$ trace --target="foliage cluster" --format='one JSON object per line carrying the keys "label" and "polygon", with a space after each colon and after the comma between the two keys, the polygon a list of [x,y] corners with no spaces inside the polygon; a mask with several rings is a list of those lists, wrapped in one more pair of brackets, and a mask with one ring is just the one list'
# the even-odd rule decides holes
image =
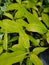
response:
{"label": "foliage cluster", "polygon": [[47,48],[48,50],[49,44],[49,0],[17,0],[13,1],[9,0],[5,0],[5,3],[4,1],[2,5],[2,0],[0,0],[0,5],[1,3],[0,8],[0,65],[5,65],[3,64],[7,65],[11,65],[15,63],[18,63],[19,61],[20,65],[24,64],[23,63],[24,59],[26,59],[26,65],[34,65],[32,64],[37,65],[43,65],[43,64],[39,57],[37,56],[42,52],[44,52]]}

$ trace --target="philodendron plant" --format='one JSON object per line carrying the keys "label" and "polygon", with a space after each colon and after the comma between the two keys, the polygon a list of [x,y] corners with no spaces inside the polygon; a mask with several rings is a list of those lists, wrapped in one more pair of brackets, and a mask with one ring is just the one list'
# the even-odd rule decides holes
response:
{"label": "philodendron plant", "polygon": [[[49,27],[49,15],[46,13],[49,13],[49,7],[44,8],[44,7],[41,0],[40,1],[36,0],[26,0],[20,1],[22,0],[16,0],[16,3],[11,3],[6,9],[4,14],[2,15],[6,16],[6,18],[2,20],[0,20],[0,65],[11,65],[18,62],[21,64],[19,65],[23,65],[22,64],[25,58],[26,60],[26,65],[34,65],[32,64],[37,65],[43,65],[43,64],[42,60],[37,56],[42,52],[43,52],[47,49],[49,48],[44,46],[46,45],[45,44],[48,44],[49,46],[49,29],[48,31]],[[15,34],[15,36],[11,37],[11,34]],[[46,43],[45,42],[46,39]]]}

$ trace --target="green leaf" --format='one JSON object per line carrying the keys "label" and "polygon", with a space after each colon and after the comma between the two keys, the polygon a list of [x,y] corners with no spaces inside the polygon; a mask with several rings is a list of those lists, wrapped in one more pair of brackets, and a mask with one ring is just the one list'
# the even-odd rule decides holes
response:
{"label": "green leaf", "polygon": [[[37,33],[43,34],[47,32],[47,31],[46,27],[42,24],[38,17],[37,13],[34,11],[33,10],[33,14],[32,14],[28,12],[25,14],[27,15],[25,15],[28,20],[28,22],[31,24],[28,24],[27,30],[30,31],[35,32],[39,32]],[[38,23],[38,24],[37,25],[37,23]]]}
{"label": "green leaf", "polygon": [[49,38],[48,36],[47,41],[49,44]]}
{"label": "green leaf", "polygon": [[36,24],[32,23],[34,24],[28,24],[27,30],[30,31],[35,32],[39,32],[37,33],[43,34],[47,32],[47,30],[45,26],[41,26],[41,25],[34,23]]}
{"label": "green leaf", "polygon": [[49,30],[46,35],[47,37],[47,41],[49,44]]}
{"label": "green leaf", "polygon": [[14,63],[18,62],[22,62],[25,57],[26,54],[28,54],[24,52],[26,51],[18,50],[16,52],[10,53],[3,53],[0,57],[0,65],[5,65],[3,64],[8,65],[12,64],[11,65]]}
{"label": "green leaf", "polygon": [[28,0],[33,3],[34,2],[35,3],[39,0]]}
{"label": "green leaf", "polygon": [[2,27],[2,21],[0,19],[0,27]]}
{"label": "green leaf", "polygon": [[45,44],[42,40],[40,43],[40,46],[44,46]]}
{"label": "green leaf", "polygon": [[37,55],[33,54],[31,54],[30,57],[30,59],[34,65],[43,65],[42,61],[41,61]]}
{"label": "green leaf", "polygon": [[49,48],[42,47],[38,47],[33,49],[33,53],[37,55],[41,53],[42,52],[43,52],[47,49]]}
{"label": "green leaf", "polygon": [[[33,10],[33,14],[32,14],[28,12],[25,14],[27,15],[25,15],[28,20],[28,22],[31,24],[28,24],[27,30],[30,31],[35,32],[39,32],[37,33],[43,34],[47,32],[47,30],[45,26],[43,25],[45,24],[42,24],[38,17],[37,13],[34,11]],[[38,23],[38,24],[37,25],[37,23]]]}
{"label": "green leaf", "polygon": [[29,1],[26,6],[28,8],[33,8],[34,7],[36,3],[34,1],[34,3]]}
{"label": "green leaf", "polygon": [[4,44],[3,43],[3,41],[0,37],[0,45]]}
{"label": "green leaf", "polygon": [[24,46],[23,48],[21,44],[16,44],[11,47],[13,48],[9,48],[10,50],[15,51],[20,50],[24,51]]}
{"label": "green leaf", "polygon": [[22,30],[21,29],[19,36],[19,44],[20,44],[25,48],[29,48],[30,46],[29,38],[27,34]]}
{"label": "green leaf", "polygon": [[21,4],[21,0],[17,0],[15,1]]}
{"label": "green leaf", "polygon": [[8,39],[6,31],[4,37],[3,47],[6,51],[8,47]]}
{"label": "green leaf", "polygon": [[32,63],[30,59],[28,57],[26,64],[27,65],[32,65]]}
{"label": "green leaf", "polygon": [[43,21],[47,26],[48,28],[49,26],[49,16],[48,15],[43,13],[42,15],[42,19]]}
{"label": "green leaf", "polygon": [[[19,19],[15,21],[18,23],[16,24],[20,27],[18,28],[25,26],[23,27],[27,27],[28,23],[22,19]],[[21,23],[22,23],[22,24],[21,25]],[[18,24],[19,24],[20,25],[18,25]]]}
{"label": "green leaf", "polygon": [[3,0],[0,0],[0,4],[2,1]]}
{"label": "green leaf", "polygon": [[18,40],[18,36],[13,37],[11,40],[8,41],[11,42]]}
{"label": "green leaf", "polygon": [[32,14],[26,10],[26,14],[25,12],[26,15],[25,16],[27,19],[29,23],[33,24],[37,24],[37,23],[41,25],[42,26],[44,26],[39,19],[37,12],[33,10],[33,14]]}
{"label": "green leaf", "polygon": [[12,4],[14,3],[10,4],[6,9],[6,11],[11,10],[18,10],[20,7],[21,6],[17,3]]}
{"label": "green leaf", "polygon": [[45,8],[44,7],[44,12],[48,13],[49,11],[49,7]]}
{"label": "green leaf", "polygon": [[4,13],[4,15],[11,19],[13,19],[13,16],[9,13]]}
{"label": "green leaf", "polygon": [[7,31],[7,33],[18,32],[18,26],[16,22],[12,20],[6,19],[5,20],[4,18],[3,22],[2,26],[3,24],[2,29],[5,31]]}
{"label": "green leaf", "polygon": [[[19,33],[21,28],[24,26],[25,26],[26,28],[27,24],[24,20],[20,19],[15,21],[14,20],[4,19],[2,23],[1,22],[2,28],[5,32],[6,30],[8,34],[9,33],[18,32]],[[22,24],[21,25],[21,23],[22,23]]]}
{"label": "green leaf", "polygon": [[29,36],[30,40],[34,46],[39,46],[39,44],[36,39],[31,36]]}
{"label": "green leaf", "polygon": [[3,49],[0,45],[0,55],[3,51]]}
{"label": "green leaf", "polygon": [[15,14],[14,19],[19,18],[21,18],[25,16],[25,8],[24,7],[20,7],[20,8]]}
{"label": "green leaf", "polygon": [[0,41],[2,41],[2,38],[4,34],[0,34]]}
{"label": "green leaf", "polygon": [[26,15],[25,16],[27,19],[29,23],[40,23],[38,17],[37,13],[36,13],[34,10],[32,15],[30,12],[26,11]]}
{"label": "green leaf", "polygon": [[26,6],[28,8],[32,8],[37,4],[37,0],[26,0],[25,2],[24,0],[24,4],[26,2],[27,3]]}

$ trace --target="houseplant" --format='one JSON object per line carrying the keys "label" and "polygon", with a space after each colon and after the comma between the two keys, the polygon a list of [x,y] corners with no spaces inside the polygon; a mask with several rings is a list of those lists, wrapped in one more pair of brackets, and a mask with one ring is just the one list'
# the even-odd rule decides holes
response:
{"label": "houseplant", "polygon": [[[22,65],[25,58],[26,62],[26,65],[34,65],[32,64],[37,65],[43,65],[43,63],[38,56],[39,54],[49,48],[47,47],[49,46],[45,47],[47,45],[49,45],[48,42],[49,44],[49,18],[48,20],[49,15],[46,13],[49,13],[49,6],[48,4],[46,8],[46,5],[43,5],[43,1],[39,0],[41,1],[35,0],[26,0],[20,1],[22,0],[16,0],[16,1],[15,3],[11,2],[7,5],[9,6],[6,6],[5,10],[3,11],[4,13],[0,15],[6,17],[1,20],[0,21],[0,65],[4,65],[3,64],[7,65],[11,65],[15,63],[18,63],[19,61],[20,65]],[[46,39],[46,44],[45,42]]]}

